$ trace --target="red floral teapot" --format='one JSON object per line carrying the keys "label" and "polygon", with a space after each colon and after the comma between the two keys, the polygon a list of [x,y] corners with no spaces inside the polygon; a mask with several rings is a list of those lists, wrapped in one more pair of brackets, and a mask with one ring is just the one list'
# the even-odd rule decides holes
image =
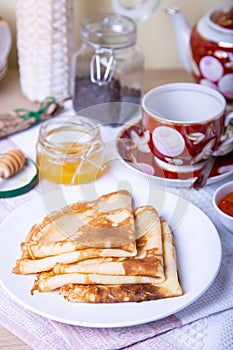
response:
{"label": "red floral teapot", "polygon": [[191,29],[180,10],[172,7],[165,10],[171,17],[175,32],[179,54],[184,66],[188,72],[192,73],[196,81],[201,84],[211,87],[221,92],[228,101],[233,101],[233,5],[232,4],[226,4],[211,11],[206,14],[197,22],[195,26]]}

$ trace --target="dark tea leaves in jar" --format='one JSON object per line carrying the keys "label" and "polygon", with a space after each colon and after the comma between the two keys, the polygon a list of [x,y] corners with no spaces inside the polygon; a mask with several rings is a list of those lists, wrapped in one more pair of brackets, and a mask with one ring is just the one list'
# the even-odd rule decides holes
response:
{"label": "dark tea leaves in jar", "polygon": [[88,76],[82,77],[77,76],[75,81],[74,104],[74,110],[78,111],[94,105],[113,102],[125,102],[139,104],[141,96],[141,90],[136,88],[121,87],[120,81],[114,78],[113,78],[109,84],[104,85],[100,86],[97,84],[93,84]]}

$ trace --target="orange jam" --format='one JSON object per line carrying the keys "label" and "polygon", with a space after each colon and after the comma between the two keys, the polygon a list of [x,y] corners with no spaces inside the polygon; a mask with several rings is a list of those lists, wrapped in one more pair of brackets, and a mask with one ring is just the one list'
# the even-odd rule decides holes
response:
{"label": "orange jam", "polygon": [[39,137],[37,144],[37,163],[39,170],[41,176],[53,182],[68,185],[72,185],[91,182],[101,175],[103,171],[104,155],[104,145],[97,124],[87,118],[75,116],[47,122],[41,126]]}
{"label": "orange jam", "polygon": [[228,215],[233,217],[233,192],[231,192],[225,196],[218,202],[218,206],[222,211]]}

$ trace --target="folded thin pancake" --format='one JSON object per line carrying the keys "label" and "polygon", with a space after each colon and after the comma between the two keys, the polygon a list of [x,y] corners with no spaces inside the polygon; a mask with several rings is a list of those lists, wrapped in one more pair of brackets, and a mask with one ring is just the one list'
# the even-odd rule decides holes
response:
{"label": "folded thin pancake", "polygon": [[[62,241],[48,242],[29,242],[31,243],[24,242],[21,246],[23,253],[21,258],[32,259],[38,259],[71,252],[83,249],[114,249],[118,250],[118,254],[115,256],[135,255],[136,252],[134,216],[133,211],[127,208],[117,209],[107,213],[105,212],[96,214],[96,219],[90,219],[80,227],[78,227],[76,232],[72,236]],[[70,223],[66,217],[67,223],[67,232],[69,229]],[[124,251],[119,254],[120,250]]]}
{"label": "folded thin pancake", "polygon": [[42,272],[52,270],[58,263],[69,264],[79,261],[94,258],[109,256],[114,257],[118,257],[127,256],[130,254],[124,250],[118,249],[106,249],[91,248],[87,249],[84,249],[72,252],[61,254],[40,259],[30,259],[22,258],[17,260],[15,266],[11,271],[17,274],[30,274]]}
{"label": "folded thin pancake", "polygon": [[77,284],[69,284],[61,286],[59,293],[64,296],[65,299],[71,302],[105,303],[116,302],[136,302],[171,297],[179,296],[183,294],[179,281],[177,272],[176,253],[172,234],[166,221],[162,219],[162,234],[164,254],[165,272],[165,280],[160,283],[148,283],[128,284],[130,283],[110,285],[112,284],[105,285],[97,284],[96,285],[92,284],[85,285]]}
{"label": "folded thin pancake", "polygon": [[53,212],[44,218],[42,222],[33,226],[30,231],[25,242],[21,243],[22,255],[23,258],[41,258],[75,251],[79,249],[94,248],[120,248],[124,251],[129,252],[129,255],[135,255],[136,251],[135,234],[132,207],[132,198],[129,192],[124,190],[118,191],[103,195],[94,201],[74,203]]}
{"label": "folded thin pancake", "polygon": [[137,250],[137,254],[135,257],[115,258],[111,257],[107,258],[87,259],[74,264],[67,264],[61,263],[56,265],[52,271],[56,274],[60,274],[75,273],[109,275],[121,275],[150,276],[155,278],[159,282],[164,280],[163,254],[161,232],[161,225],[159,216],[156,210],[150,206],[146,206],[135,209],[135,229]]}
{"label": "folded thin pancake", "polygon": [[135,212],[135,222],[138,254],[134,257],[123,259],[113,259],[112,261],[101,259],[94,259],[92,263],[91,258],[88,265],[87,260],[82,264],[77,264],[70,267],[68,266],[57,265],[52,272],[39,274],[32,291],[37,290],[42,292],[54,290],[70,283],[77,284],[105,284],[109,285],[122,284],[160,283],[165,279],[164,270],[163,249],[161,235],[161,223],[157,211],[151,206],[139,207]]}
{"label": "folded thin pancake", "polygon": [[70,264],[84,259],[109,256],[114,257],[134,256],[137,252],[136,245],[134,214],[132,210],[132,198],[129,192],[123,190],[101,196],[98,200],[90,202],[84,202],[72,204],[65,207],[58,211],[53,212],[43,220],[41,224],[33,226],[25,242],[21,245],[22,251],[22,257],[16,261],[16,265],[13,269],[13,273],[28,274],[38,272],[47,271],[53,268],[55,264],[61,262]]}

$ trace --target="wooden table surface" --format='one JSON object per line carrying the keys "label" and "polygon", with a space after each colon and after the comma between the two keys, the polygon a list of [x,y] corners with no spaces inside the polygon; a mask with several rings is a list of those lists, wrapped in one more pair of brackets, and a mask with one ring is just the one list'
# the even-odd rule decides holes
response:
{"label": "wooden table surface", "polygon": [[[19,84],[18,74],[17,70],[12,69],[8,71],[8,72],[5,78],[0,81],[0,113],[5,112],[9,112],[17,108],[27,108],[35,110],[39,104],[28,101],[22,94]],[[145,92],[156,86],[172,82],[180,81],[191,82],[193,81],[192,77],[183,70],[146,70],[145,74],[144,79],[143,91]],[[14,335],[8,331],[4,328],[0,326],[0,350],[27,350],[31,349],[31,348]]]}

